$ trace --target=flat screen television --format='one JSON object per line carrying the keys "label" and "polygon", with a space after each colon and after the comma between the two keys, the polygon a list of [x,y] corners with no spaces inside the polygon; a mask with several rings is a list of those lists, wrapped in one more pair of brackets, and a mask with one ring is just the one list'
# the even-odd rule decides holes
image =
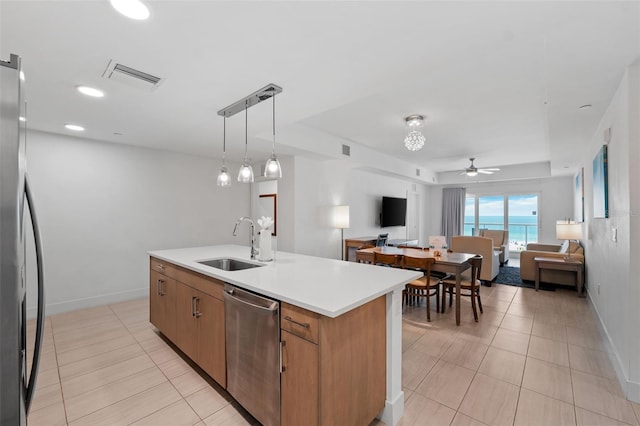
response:
{"label": "flat screen television", "polygon": [[406,218],[407,198],[399,198],[382,196],[381,227],[402,226],[406,226]]}

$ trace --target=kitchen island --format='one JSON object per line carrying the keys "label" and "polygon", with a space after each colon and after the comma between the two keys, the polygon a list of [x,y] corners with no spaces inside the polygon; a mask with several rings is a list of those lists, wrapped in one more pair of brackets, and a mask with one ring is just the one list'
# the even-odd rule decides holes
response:
{"label": "kitchen island", "polygon": [[[389,425],[396,424],[404,411],[404,397],[401,388],[401,291],[406,283],[422,275],[418,272],[387,268],[282,252],[277,253],[275,261],[264,263],[262,267],[233,271],[226,271],[198,263],[209,259],[230,258],[259,264],[249,259],[249,247],[234,245],[223,245],[150,252],[151,320],[165,335],[224,387],[226,383],[224,353],[220,353],[220,346],[224,347],[224,306],[222,290],[224,282],[279,301],[282,307],[282,325],[283,359],[288,364],[282,375],[282,425],[299,420],[315,408],[319,411],[317,424],[330,424],[340,420],[343,412],[350,416],[362,406],[370,405],[368,399],[375,399],[375,386],[381,387],[381,401],[372,401],[382,420]],[[192,301],[190,316],[196,318],[208,309],[216,320],[216,328],[203,330],[201,326],[190,327],[170,318]],[[316,393],[295,388],[298,375],[306,381],[319,381]],[[306,366],[310,358],[319,365],[317,372]],[[218,342],[208,347],[201,340],[206,335],[209,341]],[[365,417],[349,417],[351,422],[362,422]],[[165,297],[173,292],[177,303]],[[296,363],[296,358],[305,357],[305,364]],[[188,336],[193,336],[194,344],[183,340]],[[291,414],[290,406],[300,413]],[[342,401],[333,395],[340,395],[342,389]],[[350,404],[347,398],[355,398]]]}

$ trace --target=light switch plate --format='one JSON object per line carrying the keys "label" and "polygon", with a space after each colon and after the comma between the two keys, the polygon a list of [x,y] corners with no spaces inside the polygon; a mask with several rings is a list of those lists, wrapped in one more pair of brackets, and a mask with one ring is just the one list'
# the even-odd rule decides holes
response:
{"label": "light switch plate", "polygon": [[612,240],[613,242],[617,242],[617,228],[612,228]]}

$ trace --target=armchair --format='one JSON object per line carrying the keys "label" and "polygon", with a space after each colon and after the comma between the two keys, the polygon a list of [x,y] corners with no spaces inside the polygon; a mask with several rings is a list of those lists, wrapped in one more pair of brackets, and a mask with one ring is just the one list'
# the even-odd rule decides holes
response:
{"label": "armchair", "polygon": [[499,262],[501,267],[502,266],[509,261],[509,248],[508,231],[504,230],[499,230],[479,229],[479,236],[492,239],[493,243],[494,249],[495,250],[500,252],[499,257]]}
{"label": "armchair", "polygon": [[[570,254],[573,260],[584,262],[584,251],[579,243],[566,240],[562,245],[529,243],[526,250],[520,253],[520,274],[522,280],[535,281],[535,257],[564,258]],[[545,270],[541,271],[540,281],[548,283],[574,286],[575,282],[575,277],[571,271]]]}
{"label": "armchair", "polygon": [[490,238],[469,236],[452,236],[451,250],[455,252],[470,253],[483,256],[481,270],[480,279],[489,285],[499,273],[499,253],[494,250],[493,243]]}

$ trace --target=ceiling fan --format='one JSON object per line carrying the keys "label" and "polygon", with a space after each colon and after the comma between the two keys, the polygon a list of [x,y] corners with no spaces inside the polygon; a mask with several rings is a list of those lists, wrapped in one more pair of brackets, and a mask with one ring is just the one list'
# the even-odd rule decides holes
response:
{"label": "ceiling fan", "polygon": [[501,170],[498,168],[478,168],[474,165],[473,161],[474,163],[475,158],[471,157],[473,158],[468,158],[471,162],[470,166],[465,169],[461,174],[462,175],[466,174],[467,176],[472,177],[476,176],[478,173],[485,174],[492,174],[495,172]]}

